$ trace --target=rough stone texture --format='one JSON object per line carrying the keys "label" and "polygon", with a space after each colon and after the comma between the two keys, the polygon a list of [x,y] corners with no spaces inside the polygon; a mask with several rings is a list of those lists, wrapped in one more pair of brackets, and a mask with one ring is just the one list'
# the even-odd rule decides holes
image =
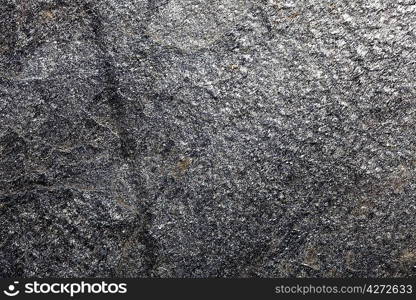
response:
{"label": "rough stone texture", "polygon": [[177,277],[263,277],[416,276],[416,2],[412,0],[36,0],[0,0],[0,277],[24,276]]}

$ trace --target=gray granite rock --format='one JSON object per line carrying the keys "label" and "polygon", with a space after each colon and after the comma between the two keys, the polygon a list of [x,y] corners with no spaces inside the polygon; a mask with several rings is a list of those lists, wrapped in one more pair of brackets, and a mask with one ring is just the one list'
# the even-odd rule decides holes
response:
{"label": "gray granite rock", "polygon": [[414,0],[210,0],[0,0],[0,277],[116,277],[357,277],[416,276],[416,96],[416,4]]}

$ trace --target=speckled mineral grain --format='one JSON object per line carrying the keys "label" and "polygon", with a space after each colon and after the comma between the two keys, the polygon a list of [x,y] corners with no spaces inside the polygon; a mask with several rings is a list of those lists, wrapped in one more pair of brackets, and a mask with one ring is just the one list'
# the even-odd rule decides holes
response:
{"label": "speckled mineral grain", "polygon": [[412,0],[35,0],[0,0],[0,277],[58,276],[73,277],[301,277],[416,276],[416,2]]}

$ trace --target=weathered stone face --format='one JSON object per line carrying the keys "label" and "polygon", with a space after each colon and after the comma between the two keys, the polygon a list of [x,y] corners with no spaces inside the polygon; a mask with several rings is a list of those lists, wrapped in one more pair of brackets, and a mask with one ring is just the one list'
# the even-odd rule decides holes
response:
{"label": "weathered stone face", "polygon": [[415,112],[416,6],[409,1],[274,1],[100,0],[44,1],[0,0],[0,267],[0,277],[27,276],[133,276],[176,277],[242,276],[286,277],[291,276],[409,276],[415,274],[416,257],[415,222]]}
{"label": "weathered stone face", "polygon": [[[150,25],[148,26],[149,34],[155,42],[168,46],[174,46],[185,51],[194,51],[199,49],[208,47],[221,39],[223,35],[232,30],[247,13],[248,6],[246,0],[206,1],[201,0],[195,1],[179,1],[168,1],[151,19]],[[216,6],[216,10],[211,8]]]}

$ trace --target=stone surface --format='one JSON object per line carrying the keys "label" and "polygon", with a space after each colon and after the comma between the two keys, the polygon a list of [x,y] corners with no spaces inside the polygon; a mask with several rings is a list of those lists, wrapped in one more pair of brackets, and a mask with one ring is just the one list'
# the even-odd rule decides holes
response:
{"label": "stone surface", "polygon": [[107,277],[301,277],[416,276],[416,93],[416,3],[412,0],[255,0],[145,0],[0,0],[0,277],[92,276]]}

